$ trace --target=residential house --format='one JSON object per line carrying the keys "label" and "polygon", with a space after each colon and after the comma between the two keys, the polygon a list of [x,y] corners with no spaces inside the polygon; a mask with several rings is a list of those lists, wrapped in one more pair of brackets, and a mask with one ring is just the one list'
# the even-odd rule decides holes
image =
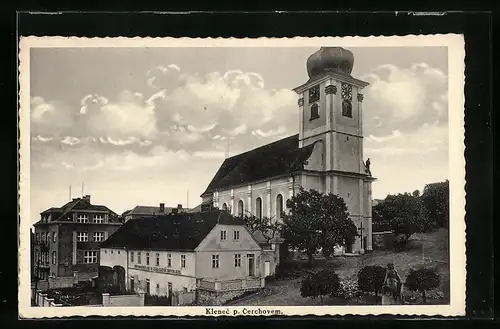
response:
{"label": "residential house", "polygon": [[119,268],[123,275],[118,281],[125,281],[126,290],[143,291],[150,295],[171,296],[175,292],[189,292],[196,291],[199,300],[217,300],[217,303],[252,289],[260,289],[264,284],[264,265],[262,261],[262,250],[258,243],[249,232],[241,219],[236,219],[226,211],[214,210],[205,212],[176,214],[129,220],[100,247],[100,264],[103,271]]}
{"label": "residential house", "polygon": [[77,275],[77,280],[84,280],[98,275],[99,253],[99,245],[115,232],[122,224],[117,214],[104,205],[91,205],[90,194],[80,198],[75,198],[61,207],[53,207],[42,212],[40,220],[34,224],[35,232],[35,239],[34,256],[31,263],[38,267],[39,276],[43,279],[50,277],[71,277]]}

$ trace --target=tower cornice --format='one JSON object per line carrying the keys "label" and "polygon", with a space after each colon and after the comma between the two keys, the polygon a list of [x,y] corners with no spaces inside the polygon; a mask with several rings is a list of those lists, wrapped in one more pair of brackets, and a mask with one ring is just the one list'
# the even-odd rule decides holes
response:
{"label": "tower cornice", "polygon": [[359,88],[359,90],[364,88],[370,84],[368,82],[357,79],[350,76],[340,74],[332,72],[328,72],[324,74],[310,79],[304,84],[293,89],[298,94],[302,93],[306,90],[313,86],[321,83],[331,79],[342,82],[350,84]]}

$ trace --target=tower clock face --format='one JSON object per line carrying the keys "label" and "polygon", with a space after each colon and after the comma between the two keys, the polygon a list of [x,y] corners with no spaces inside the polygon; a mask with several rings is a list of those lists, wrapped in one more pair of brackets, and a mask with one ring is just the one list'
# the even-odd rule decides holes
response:
{"label": "tower clock face", "polygon": [[342,83],[342,97],[343,99],[352,100],[352,86],[348,84]]}
{"label": "tower clock face", "polygon": [[320,91],[319,86],[316,86],[309,89],[309,103],[315,102],[319,100],[320,96]]}

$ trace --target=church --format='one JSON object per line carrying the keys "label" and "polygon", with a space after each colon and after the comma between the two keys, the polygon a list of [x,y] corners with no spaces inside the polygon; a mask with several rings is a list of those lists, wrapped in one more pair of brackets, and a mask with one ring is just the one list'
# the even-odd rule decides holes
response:
{"label": "church", "polygon": [[322,47],[308,58],[306,63],[309,80],[294,89],[298,95],[299,133],[232,157],[225,160],[201,196],[204,204],[229,211],[236,216],[248,213],[280,220],[286,210],[286,201],[299,192],[300,188],[316,190],[323,193],[331,193],[341,196],[346,203],[350,217],[357,227],[360,235],[352,246],[344,246],[347,253],[361,253],[372,250],[372,199],[371,184],[375,179],[371,174],[369,160],[363,161],[363,98],[362,89],[369,84],[351,76],[354,62],[353,52],[340,47]]}

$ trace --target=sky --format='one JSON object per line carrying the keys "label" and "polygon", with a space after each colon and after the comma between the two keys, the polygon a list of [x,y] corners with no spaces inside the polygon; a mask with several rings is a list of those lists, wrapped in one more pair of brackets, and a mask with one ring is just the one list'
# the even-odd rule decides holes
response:
{"label": "sky", "polygon": [[[168,206],[196,207],[201,201],[200,196],[229,152],[231,156],[297,133],[299,128],[297,95],[291,90],[307,81],[306,59],[319,48],[296,47],[216,48],[31,48],[30,56],[31,194],[31,222],[38,221],[40,211],[64,205],[71,197],[78,197],[83,194],[91,194],[92,203],[105,205],[119,214],[138,205],[157,205],[162,201]],[[350,48],[355,58],[352,76],[370,83],[364,90],[364,156],[371,159],[371,172],[378,180],[373,183],[373,198],[382,200],[388,194],[422,190],[425,184],[448,179],[448,68],[446,47],[366,47]]]}

